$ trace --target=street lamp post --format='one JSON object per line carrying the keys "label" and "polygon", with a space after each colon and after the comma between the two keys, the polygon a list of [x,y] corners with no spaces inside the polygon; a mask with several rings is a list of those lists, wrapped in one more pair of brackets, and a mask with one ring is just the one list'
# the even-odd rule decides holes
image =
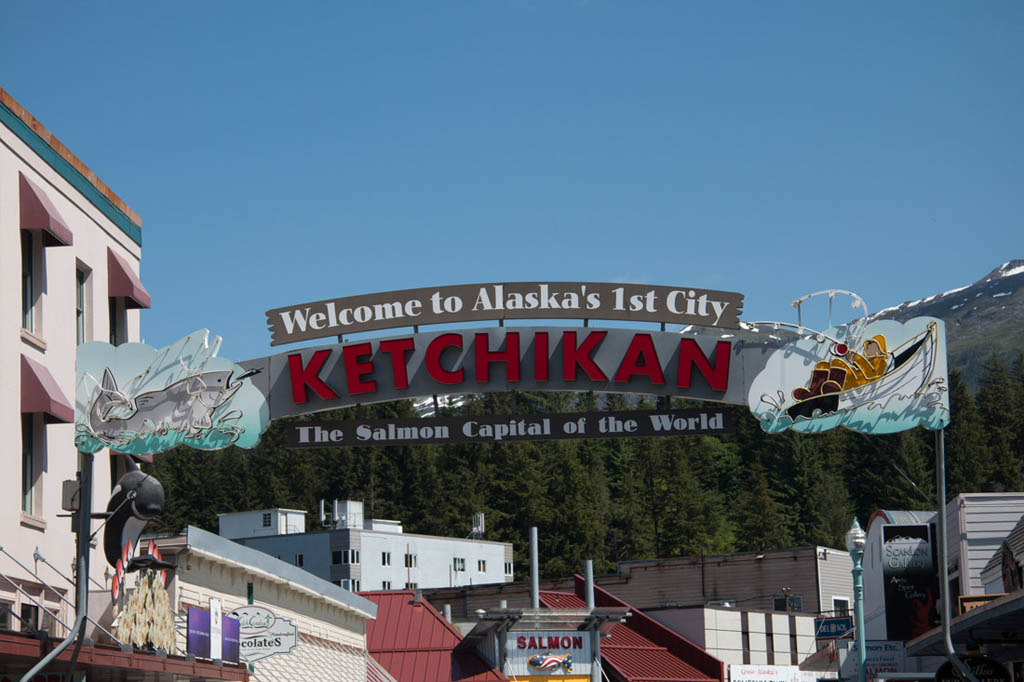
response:
{"label": "street lamp post", "polygon": [[855,619],[854,628],[855,641],[857,649],[858,682],[866,682],[866,653],[864,625],[863,584],[863,574],[862,559],[866,542],[866,536],[855,516],[852,525],[846,536],[846,545],[853,563],[852,571],[854,594],[854,615]]}

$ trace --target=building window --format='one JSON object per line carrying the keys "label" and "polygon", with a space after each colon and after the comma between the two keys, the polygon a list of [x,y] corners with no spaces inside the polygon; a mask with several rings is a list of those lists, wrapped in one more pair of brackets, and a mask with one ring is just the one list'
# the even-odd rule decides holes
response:
{"label": "building window", "polygon": [[417,568],[417,554],[406,553],[404,559],[404,566],[407,568]]}
{"label": "building window", "polygon": [[295,565],[298,567],[303,567],[304,563],[304,558],[303,554],[296,554]]}
{"label": "building window", "polygon": [[14,620],[13,613],[13,603],[5,601],[0,601],[0,630],[13,630],[14,628],[13,624]]}
{"label": "building window", "polygon": [[341,564],[341,551],[332,551],[332,559],[331,561],[332,565],[336,565]]}
{"label": "building window", "polygon": [[361,589],[360,584],[360,580],[356,579],[352,579],[352,590],[353,592],[357,592]]}
{"label": "building window", "polygon": [[802,612],[803,608],[803,598],[799,595],[787,595],[785,596],[773,597],[773,610],[780,611]]}
{"label": "building window", "polygon": [[391,566],[391,553],[387,551],[383,551],[381,555],[381,566]]}
{"label": "building window", "polygon": [[487,571],[486,570],[486,560],[481,559],[477,561],[477,571],[482,573]]}
{"label": "building window", "polygon": [[465,572],[465,558],[454,557],[453,562],[454,570],[457,572]]}
{"label": "building window", "polygon": [[513,576],[513,562],[505,562],[505,566],[504,571],[505,576]]}
{"label": "building window", "polygon": [[844,616],[849,615],[849,599],[833,598],[833,612],[835,616]]}
{"label": "building window", "polygon": [[359,564],[360,562],[359,550],[351,549],[344,550],[338,550],[332,551],[332,564],[336,565],[341,564]]}
{"label": "building window", "polygon": [[36,282],[35,247],[33,233],[29,231],[21,230],[21,237],[22,273],[21,279],[22,291],[22,328],[31,331],[35,331],[35,316]]}
{"label": "building window", "polygon": [[38,630],[38,624],[39,611],[38,607],[32,604],[22,603],[20,607],[20,630],[24,633],[32,634]]}
{"label": "building window", "polygon": [[271,513],[265,511],[262,515],[262,527],[266,528],[271,527]]}
{"label": "building window", "polygon": [[22,497],[21,508],[23,512],[30,514],[35,513],[37,472],[36,461],[35,415],[29,413],[22,413]]}
{"label": "building window", "polygon": [[383,580],[382,583],[381,589],[384,590],[390,590],[391,588],[391,581],[387,580]]}
{"label": "building window", "polygon": [[418,587],[418,583],[414,582],[406,582],[405,585],[405,589],[417,589]]}
{"label": "building window", "polygon": [[119,301],[119,297],[109,297],[109,343],[112,345],[118,345],[125,341],[125,315],[123,303]]}
{"label": "building window", "polygon": [[360,587],[360,581],[356,579],[342,579],[341,582],[341,588],[354,592],[359,591]]}
{"label": "building window", "polygon": [[87,307],[87,299],[86,286],[88,275],[84,270],[77,268],[76,271],[76,343],[80,345],[88,340]]}

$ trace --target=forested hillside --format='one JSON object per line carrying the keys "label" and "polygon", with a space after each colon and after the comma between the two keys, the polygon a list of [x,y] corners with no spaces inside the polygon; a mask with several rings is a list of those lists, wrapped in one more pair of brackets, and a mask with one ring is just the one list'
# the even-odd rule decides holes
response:
{"label": "forested hillside", "polygon": [[[721,406],[734,411],[737,427],[731,436],[547,441],[488,444],[288,450],[283,447],[282,422],[272,425],[258,450],[232,448],[212,454],[181,448],[158,456],[150,469],[167,488],[165,530],[177,530],[189,523],[217,532],[216,513],[271,507],[306,509],[308,530],[319,528],[319,499],[364,499],[368,516],[402,520],[407,532],[465,537],[470,531],[473,512],[486,512],[488,539],[514,542],[517,577],[527,574],[528,527],[538,525],[543,575],[560,576],[579,570],[584,559],[593,557],[600,572],[611,571],[619,560],[769,549],[815,544],[839,547],[855,513],[864,522],[875,508],[920,509],[934,507],[934,433],[920,429],[886,437],[868,437],[842,429],[816,435],[765,435],[744,407]],[[957,371],[950,376],[951,425],[946,434],[949,497],[965,491],[1022,490],[1021,457],[1024,452],[1024,372],[1020,356],[1009,371],[993,358],[988,364],[977,394],[972,396]],[[478,396],[455,410],[466,415],[585,410],[584,395],[526,393]],[[393,403],[364,408],[363,417],[411,417],[409,403]],[[628,409],[622,396],[611,395],[603,402],[606,410]],[[351,419],[353,411],[337,411],[316,418]]]}

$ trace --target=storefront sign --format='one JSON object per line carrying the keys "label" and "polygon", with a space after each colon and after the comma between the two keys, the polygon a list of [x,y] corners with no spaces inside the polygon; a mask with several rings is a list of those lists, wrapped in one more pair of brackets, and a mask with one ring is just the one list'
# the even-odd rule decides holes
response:
{"label": "storefront sign", "polygon": [[932,540],[931,526],[927,524],[887,525],[882,527],[882,569],[884,585],[887,637],[891,640],[905,641],[924,633],[939,623],[936,601],[938,595],[937,566]]}
{"label": "storefront sign", "polygon": [[[978,655],[969,655],[961,658],[979,682],[1011,682],[1011,676],[1006,666],[991,657]],[[959,673],[952,661],[947,661],[935,672],[935,682],[964,682],[964,678]]]}
{"label": "storefront sign", "polygon": [[509,319],[590,319],[643,321],[737,329],[743,302],[742,294],[685,287],[584,282],[519,282],[435,287],[338,298],[274,309],[266,312],[273,345],[359,332],[430,324]]}
{"label": "storefront sign", "polygon": [[451,417],[416,419],[376,420],[354,420],[338,422],[305,421],[288,425],[285,433],[287,447],[306,448],[368,445],[391,445],[466,442],[493,442],[531,440],[724,434],[732,432],[732,413],[726,410],[692,410],[646,410],[610,412],[564,413],[530,415]]}
{"label": "storefront sign", "polygon": [[[187,612],[187,629],[186,652],[198,658],[217,659],[234,663],[239,662],[239,623],[237,619],[228,615],[221,615],[219,636],[214,625],[212,609],[210,611],[189,605]],[[213,642],[219,642],[220,652],[213,646]],[[217,600],[211,600],[212,608]]]}
{"label": "storefront sign", "polygon": [[[907,670],[907,657],[904,642],[891,640],[868,640],[865,645],[867,678],[877,677],[885,673],[898,672],[903,672]],[[858,657],[856,642],[851,642],[847,655],[841,667],[841,678],[846,679],[855,678]]]}
{"label": "storefront sign", "polygon": [[960,595],[957,599],[957,609],[956,614],[961,615],[984,605],[1001,597],[1006,596],[1007,593],[993,593],[995,594],[973,595]]}
{"label": "storefront sign", "polygon": [[814,620],[815,630],[815,638],[824,640],[839,639],[851,636],[854,627],[852,616],[839,616],[841,617],[823,618],[818,618]]}
{"label": "storefront sign", "polygon": [[798,666],[788,665],[746,665],[733,664],[729,666],[729,678],[731,682],[816,682],[816,673],[809,671],[801,671]]}
{"label": "storefront sign", "polygon": [[506,636],[506,653],[508,660],[507,674],[518,679],[553,679],[566,680],[579,676],[589,680],[591,668],[591,644],[590,633],[575,630],[565,631],[509,631]]}
{"label": "storefront sign", "polygon": [[248,664],[275,654],[289,652],[297,645],[298,631],[296,626],[289,620],[279,617],[266,607],[251,605],[234,609],[229,614],[239,621],[240,660]]}

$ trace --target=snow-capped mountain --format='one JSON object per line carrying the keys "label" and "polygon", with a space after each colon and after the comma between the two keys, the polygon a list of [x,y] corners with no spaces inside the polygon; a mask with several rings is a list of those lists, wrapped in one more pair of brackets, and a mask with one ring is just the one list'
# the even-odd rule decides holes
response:
{"label": "snow-capped mountain", "polygon": [[975,388],[987,362],[994,354],[1008,371],[1024,348],[1024,259],[1015,259],[1002,264],[977,282],[919,300],[902,303],[874,314],[871,318],[904,320],[920,316],[931,316],[946,321],[949,367],[959,369],[970,386]]}

